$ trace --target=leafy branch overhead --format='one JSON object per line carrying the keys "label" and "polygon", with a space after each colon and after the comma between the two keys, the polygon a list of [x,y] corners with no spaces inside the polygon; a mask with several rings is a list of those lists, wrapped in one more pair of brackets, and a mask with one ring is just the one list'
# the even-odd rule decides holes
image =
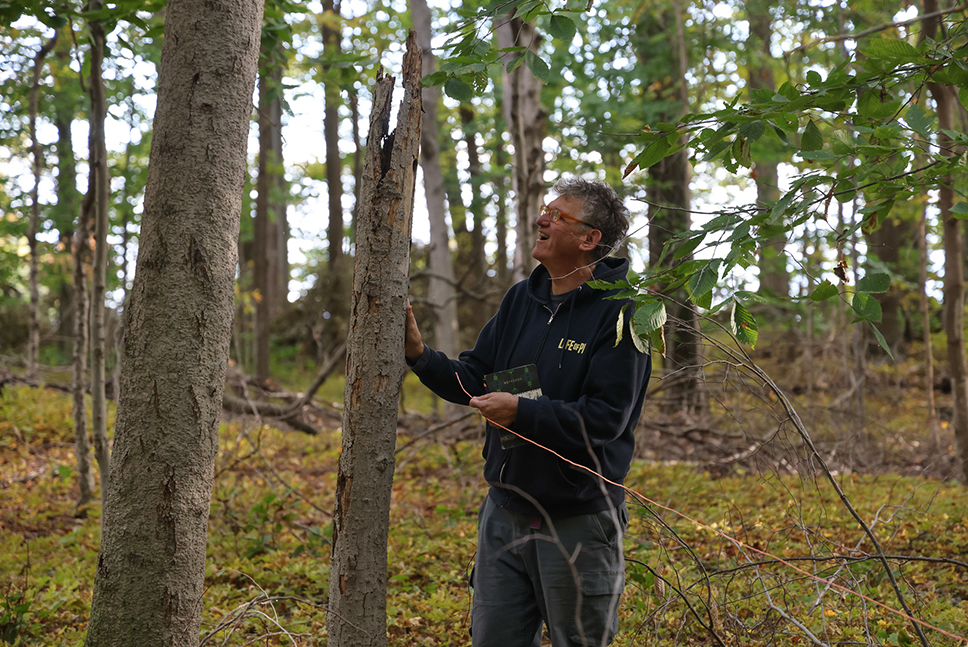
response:
{"label": "leafy branch overhead", "polygon": [[[649,273],[637,278],[623,292],[623,298],[634,298],[640,308],[653,303],[651,288],[661,284],[665,290],[686,286],[691,302],[713,312],[732,302],[731,324],[741,342],[755,344],[755,322],[745,305],[753,296],[740,291],[713,308],[713,293],[734,270],[755,267],[759,250],[779,237],[791,240],[807,221],[827,219],[833,201],[857,204],[860,217],[835,235],[838,248],[859,229],[868,234],[885,221],[895,204],[919,197],[938,186],[942,178],[965,171],[966,133],[938,128],[936,115],[928,109],[927,83],[954,86],[963,105],[968,106],[968,57],[965,52],[966,26],[963,22],[950,30],[943,41],[926,38],[916,45],[897,38],[873,38],[861,43],[858,56],[846,59],[824,76],[818,69],[808,69],[801,83],[785,82],[777,89],[752,89],[747,104],[737,98],[711,111],[688,113],[676,122],[643,124],[634,136],[637,152],[625,166],[624,177],[652,166],[686,148],[693,163],[716,161],[732,174],[755,168],[755,142],[768,142],[772,150],[785,152],[799,170],[786,191],[767,207],[725,208],[699,227],[671,237]],[[484,26],[515,16],[535,22],[553,39],[541,49],[568,48],[581,33],[583,6],[569,4],[555,11],[540,1],[491,2],[459,23],[445,47],[448,56],[438,72],[423,79],[425,84],[442,84],[449,95],[464,102],[484,89],[490,73],[513,70],[523,63],[546,84],[553,71],[542,55],[524,47],[495,49]],[[874,325],[881,320],[880,305],[868,295],[888,290],[889,278],[882,274],[856,285],[849,300],[857,322],[869,322],[885,351],[888,347]],[[823,301],[841,293],[826,279],[809,295],[812,302]],[[952,217],[968,219],[968,203],[955,204]],[[658,329],[643,323],[639,329],[646,336]]]}

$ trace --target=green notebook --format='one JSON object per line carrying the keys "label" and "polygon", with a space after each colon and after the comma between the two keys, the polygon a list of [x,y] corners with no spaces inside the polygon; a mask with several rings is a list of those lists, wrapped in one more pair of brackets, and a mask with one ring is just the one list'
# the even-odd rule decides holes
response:
{"label": "green notebook", "polygon": [[[529,364],[486,375],[485,382],[489,392],[504,392],[530,399],[537,399],[543,395],[538,378],[537,369],[534,364]],[[526,444],[524,440],[506,430],[498,428],[502,449],[509,449],[519,445]]]}

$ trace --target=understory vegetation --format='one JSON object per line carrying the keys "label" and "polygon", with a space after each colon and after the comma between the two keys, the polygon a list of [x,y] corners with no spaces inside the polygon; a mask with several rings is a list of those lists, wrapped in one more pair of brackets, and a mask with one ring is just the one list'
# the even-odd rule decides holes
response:
{"label": "understory vegetation", "polygon": [[[879,543],[904,598],[933,646],[963,646],[968,628],[968,499],[955,479],[948,395],[938,390],[939,424],[928,423],[920,360],[866,366],[860,385],[852,389],[841,355],[827,345],[805,354],[803,342],[765,332],[755,357],[797,409],[819,452],[807,452],[776,394],[737,367],[709,356],[705,374],[710,413],[696,418],[662,413],[663,380],[656,378],[638,432],[638,455],[625,484],[649,501],[643,505],[629,497],[631,521],[625,540],[627,584],[620,606],[621,629],[615,645],[719,644],[734,645],[905,645],[918,643],[911,621],[877,603],[898,611],[899,599],[872,543],[829,482],[820,458]],[[206,645],[326,645],[325,610],[340,423],[341,378],[332,378],[315,397],[317,437],[248,415],[223,419],[212,501],[201,644]],[[99,544],[100,504],[77,513],[70,397],[56,390],[7,385],[0,396],[0,640],[9,644],[81,645],[86,629]],[[481,478],[481,424],[476,417],[441,426],[437,404],[410,374],[402,397],[389,548],[388,632],[390,645],[466,645],[471,594],[467,581],[476,546],[476,515],[487,489]],[[314,368],[289,364],[287,389],[305,387]]]}

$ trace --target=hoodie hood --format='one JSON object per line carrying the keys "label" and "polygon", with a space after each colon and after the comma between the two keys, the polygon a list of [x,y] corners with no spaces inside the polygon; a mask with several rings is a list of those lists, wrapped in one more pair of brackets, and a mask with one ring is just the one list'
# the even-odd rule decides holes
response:
{"label": "hoodie hood", "polygon": [[[596,263],[592,279],[607,282],[615,282],[626,278],[630,264],[628,259],[615,257],[605,257]],[[528,280],[527,287],[529,296],[534,300],[543,305],[547,305],[551,300],[552,281],[549,272],[544,266],[539,264],[532,272]],[[575,294],[565,301],[591,299],[594,291],[583,284],[574,290]]]}

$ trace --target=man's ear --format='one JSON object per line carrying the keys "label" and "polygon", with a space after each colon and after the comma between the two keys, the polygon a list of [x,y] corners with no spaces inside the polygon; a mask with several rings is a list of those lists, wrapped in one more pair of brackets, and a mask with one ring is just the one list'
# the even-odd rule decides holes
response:
{"label": "man's ear", "polygon": [[591,229],[584,234],[581,246],[582,251],[594,251],[598,246],[602,237],[602,232],[597,229]]}

